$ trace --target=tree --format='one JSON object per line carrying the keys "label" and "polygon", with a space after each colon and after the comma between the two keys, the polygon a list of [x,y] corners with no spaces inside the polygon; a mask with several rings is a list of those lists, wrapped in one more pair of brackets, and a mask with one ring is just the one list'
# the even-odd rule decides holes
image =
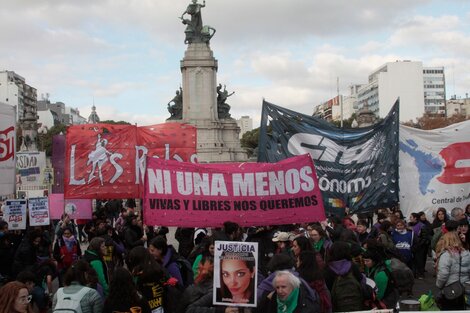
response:
{"label": "tree", "polygon": [[258,146],[259,136],[260,132],[260,128],[258,126],[258,128],[248,131],[244,134],[243,135],[240,141],[241,142],[241,146],[246,149],[249,158],[253,155],[254,151]]}
{"label": "tree", "polygon": [[430,114],[425,113],[422,117],[418,118],[416,122],[410,121],[403,123],[406,126],[412,127],[425,130],[430,130],[434,129],[441,128],[470,119],[470,117],[467,117],[463,114],[455,114],[449,118],[441,116],[434,116]]}
{"label": "tree", "polygon": [[52,140],[54,135],[57,135],[61,133],[65,136],[67,127],[61,123],[50,128],[48,132],[44,134],[43,135],[39,134],[40,148],[44,149],[46,153],[46,156],[51,156],[52,154]]}
{"label": "tree", "polygon": [[124,121],[120,120],[122,121],[106,120],[104,121],[100,121],[100,125],[102,122],[102,124],[106,124],[121,125],[131,125],[131,123]]}

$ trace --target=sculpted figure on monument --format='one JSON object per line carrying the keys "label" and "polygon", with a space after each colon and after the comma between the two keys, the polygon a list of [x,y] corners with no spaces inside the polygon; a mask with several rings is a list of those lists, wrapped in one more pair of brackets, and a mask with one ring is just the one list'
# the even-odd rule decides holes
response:
{"label": "sculpted figure on monument", "polygon": [[174,98],[168,103],[168,110],[171,115],[168,119],[169,120],[173,120],[182,119],[182,115],[183,93],[182,89],[180,86],[179,90],[176,90],[176,94]]}
{"label": "sculpted figure on monument", "polygon": [[[196,2],[199,0],[192,0],[192,3],[189,4],[187,8],[183,13],[180,18],[185,26],[186,24],[185,35],[185,43],[189,44],[195,42],[199,42],[208,43],[209,41],[215,33],[215,29],[209,26],[203,26],[202,18],[201,13],[201,8],[205,7],[205,0],[204,0],[202,5]],[[184,19],[185,14],[191,15],[191,19],[185,18]]]}
{"label": "sculpted figure on monument", "polygon": [[226,103],[227,98],[234,94],[234,90],[230,95],[226,89],[226,85],[224,85],[224,89],[222,91],[222,86],[223,85],[219,84],[216,89],[217,89],[217,102],[218,118],[221,119],[226,119],[231,118],[231,114],[229,113],[230,109],[230,105]]}

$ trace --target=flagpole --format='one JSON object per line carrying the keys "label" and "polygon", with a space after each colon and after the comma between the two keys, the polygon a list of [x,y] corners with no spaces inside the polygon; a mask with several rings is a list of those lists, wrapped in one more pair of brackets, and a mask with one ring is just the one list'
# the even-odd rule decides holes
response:
{"label": "flagpole", "polygon": [[343,128],[343,103],[341,99],[340,100],[339,87],[339,77],[337,77],[337,96],[338,100],[340,103],[340,127]]}

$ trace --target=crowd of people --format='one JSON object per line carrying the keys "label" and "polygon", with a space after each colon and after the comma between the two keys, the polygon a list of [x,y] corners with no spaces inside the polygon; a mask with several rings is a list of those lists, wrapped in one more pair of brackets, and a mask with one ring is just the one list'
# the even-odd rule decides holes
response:
{"label": "crowd of people", "polygon": [[[286,225],[242,228],[236,223],[227,221],[222,228],[178,228],[171,239],[168,228],[143,225],[140,211],[131,199],[125,203],[113,200],[108,206],[98,203],[91,220],[72,220],[66,213],[50,227],[32,227],[24,231],[9,231],[7,222],[0,219],[0,313],[21,312],[42,312],[70,310],[88,312],[217,313],[254,312],[273,313],[342,312],[375,309],[396,309],[401,294],[411,295],[414,279],[423,279],[425,275],[435,275],[436,285],[442,292],[436,296],[436,302],[442,310],[457,310],[466,308],[465,294],[457,288],[470,281],[470,240],[469,236],[470,204],[465,208],[455,208],[448,212],[443,208],[436,209],[430,222],[424,212],[413,213],[405,219],[399,208],[377,210],[375,219],[369,214],[347,215],[341,218],[332,215],[325,221],[299,225]],[[214,273],[214,245],[216,241],[258,242],[257,267],[252,256],[245,260],[224,259],[220,263],[220,273]],[[431,273],[425,271],[426,260],[432,257],[436,269]],[[221,287],[214,293],[214,277],[219,274]],[[257,303],[255,307],[239,306],[241,302]],[[228,305],[213,305],[221,299]],[[178,241],[178,249],[169,243]],[[57,278],[59,290],[52,284]]]}

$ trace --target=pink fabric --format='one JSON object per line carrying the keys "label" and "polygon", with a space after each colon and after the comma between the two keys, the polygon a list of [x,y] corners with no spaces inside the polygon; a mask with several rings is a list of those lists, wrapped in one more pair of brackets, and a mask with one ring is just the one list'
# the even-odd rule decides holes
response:
{"label": "pink fabric", "polygon": [[92,213],[92,199],[70,199],[64,200],[64,194],[49,194],[49,201],[50,219],[60,219],[62,214],[65,212],[65,208],[67,208],[67,212],[72,219],[91,219]]}
{"label": "pink fabric", "polygon": [[236,222],[243,226],[298,223],[325,220],[325,214],[321,195],[312,159],[307,155],[293,157],[276,163],[236,163],[196,164],[159,159],[147,158],[147,168],[144,187],[144,222],[149,225],[157,225],[191,227],[213,227],[220,226],[226,221]]}

